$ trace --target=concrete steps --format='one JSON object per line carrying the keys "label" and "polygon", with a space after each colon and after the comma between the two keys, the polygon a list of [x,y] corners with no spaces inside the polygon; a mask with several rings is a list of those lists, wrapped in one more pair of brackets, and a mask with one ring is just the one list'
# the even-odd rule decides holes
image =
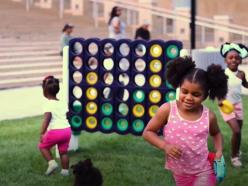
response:
{"label": "concrete steps", "polygon": [[[59,78],[62,78],[62,59],[59,55],[60,47],[59,39],[60,41],[61,30],[65,23],[73,24],[75,28],[72,35],[75,37],[81,37],[88,38],[92,37],[107,38],[107,25],[96,29],[93,20],[90,16],[74,16],[67,14],[65,14],[63,19],[59,19],[58,5],[51,9],[43,9],[33,6],[28,13],[25,9],[25,2],[14,2],[10,0],[1,0],[0,11],[0,17],[4,18],[1,19],[0,36],[0,90],[13,88],[17,88],[29,86],[36,86],[41,84],[43,78],[48,75],[54,75]],[[55,5],[60,0],[56,0]]]}
{"label": "concrete steps", "polygon": [[40,85],[44,77],[48,75],[54,75],[59,78],[62,78],[62,59],[59,55],[59,41],[41,41],[37,42],[33,41],[25,42],[27,41],[18,41],[14,42],[10,40],[10,41],[0,41],[0,79],[1,77],[0,85],[0,89],[16,88],[26,86],[31,86]]}

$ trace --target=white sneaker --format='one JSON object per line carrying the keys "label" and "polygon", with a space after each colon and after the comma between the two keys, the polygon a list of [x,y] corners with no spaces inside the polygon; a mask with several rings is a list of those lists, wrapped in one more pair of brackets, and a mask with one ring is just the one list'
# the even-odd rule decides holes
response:
{"label": "white sneaker", "polygon": [[67,169],[62,169],[60,173],[62,176],[69,176],[69,170]]}
{"label": "white sneaker", "polygon": [[55,160],[50,160],[48,163],[48,167],[45,173],[45,175],[49,175],[53,172],[58,168],[58,165]]}
{"label": "white sneaker", "polygon": [[239,157],[233,157],[235,158],[231,158],[231,162],[234,167],[241,167],[242,166],[242,162],[241,162]]}

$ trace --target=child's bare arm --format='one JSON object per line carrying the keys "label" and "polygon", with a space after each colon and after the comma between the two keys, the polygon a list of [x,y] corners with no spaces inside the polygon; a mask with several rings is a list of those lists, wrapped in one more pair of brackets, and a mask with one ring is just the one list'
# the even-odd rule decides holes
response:
{"label": "child's bare arm", "polygon": [[239,71],[240,76],[242,81],[242,85],[246,88],[248,88],[248,83],[246,79],[245,73],[243,71]]}
{"label": "child's bare arm", "polygon": [[144,139],[146,140],[153,145],[160,149],[164,150],[165,146],[165,144],[164,140],[159,137],[157,133],[159,129],[161,129],[167,122],[170,110],[170,107],[168,103],[165,103],[159,108],[156,114],[149,122],[144,130],[143,135]]}
{"label": "child's bare arm", "polygon": [[40,134],[43,135],[46,131],[52,116],[53,115],[49,112],[45,112],[47,113],[44,113],[44,117],[41,128]]}
{"label": "child's bare arm", "polygon": [[180,158],[180,157],[182,153],[181,149],[177,146],[173,144],[169,144],[165,142],[166,141],[159,137],[157,133],[159,129],[163,128],[166,123],[167,123],[170,111],[170,107],[169,103],[164,103],[159,109],[154,117],[150,120],[143,133],[143,137],[150,143],[156,147],[166,152],[166,154],[172,158],[176,159]]}
{"label": "child's bare arm", "polygon": [[212,112],[208,113],[210,114],[209,119],[210,117],[210,130],[209,128],[210,132],[211,137],[212,135],[214,146],[215,146],[216,154],[216,159],[220,159],[222,155],[223,147],[223,139],[219,128],[217,123],[217,119],[214,113]]}

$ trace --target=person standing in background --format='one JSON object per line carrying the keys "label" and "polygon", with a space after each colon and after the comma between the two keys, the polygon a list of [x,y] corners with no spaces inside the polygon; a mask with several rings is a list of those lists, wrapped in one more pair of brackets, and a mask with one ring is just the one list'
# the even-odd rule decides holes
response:
{"label": "person standing in background", "polygon": [[65,24],[62,30],[62,34],[60,38],[60,56],[63,56],[63,49],[64,47],[69,45],[69,42],[72,38],[71,34],[73,31],[74,26],[69,24]]}
{"label": "person standing in background", "polygon": [[108,23],[109,37],[110,38],[117,39],[121,39],[125,38],[125,28],[126,26],[124,22],[120,20],[121,12],[122,11],[120,7],[115,6],[112,10],[110,16]]}
{"label": "person standing in background", "polygon": [[136,39],[142,39],[148,41],[150,40],[150,36],[149,25],[150,25],[148,20],[144,20],[142,26],[136,29],[135,38]]}
{"label": "person standing in background", "polygon": [[228,77],[228,92],[226,98],[229,101],[234,105],[234,111],[230,114],[225,114],[220,110],[222,116],[224,121],[228,124],[231,129],[232,133],[231,142],[231,164],[235,167],[242,167],[240,146],[241,146],[242,129],[244,116],[244,112],[241,93],[241,87],[248,88],[248,82],[246,78],[246,75],[244,71],[239,70],[239,65],[243,64],[242,63],[242,59],[248,58],[248,48],[242,44],[232,43],[225,43],[221,45],[220,53],[224,57],[227,68],[225,69],[225,73]]}

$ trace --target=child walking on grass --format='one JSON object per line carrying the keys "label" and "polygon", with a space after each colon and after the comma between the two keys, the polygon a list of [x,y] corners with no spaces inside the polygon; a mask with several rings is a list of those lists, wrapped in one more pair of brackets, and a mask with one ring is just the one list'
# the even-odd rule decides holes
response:
{"label": "child walking on grass", "polygon": [[[213,100],[216,98],[220,99],[224,98],[227,92],[227,78],[220,66],[216,65],[209,66],[207,71],[196,68],[194,63],[190,58],[178,58],[170,62],[167,66],[166,79],[175,88],[180,87],[179,99],[168,103],[164,103],[159,109],[154,117],[150,120],[143,133],[143,136],[149,143],[165,152],[166,156],[166,161],[165,168],[171,170],[177,186],[212,186],[216,185],[216,178],[212,167],[208,159],[208,134],[212,136],[215,149],[215,158],[219,160],[222,156],[222,136],[220,132],[215,114],[202,104],[204,100],[208,97]],[[163,127],[163,138],[160,138],[157,132]]]}
{"label": "child walking on grass", "polygon": [[71,136],[71,129],[69,124],[66,118],[67,108],[67,104],[61,100],[59,100],[56,96],[59,91],[59,80],[51,76],[47,76],[43,81],[42,86],[44,95],[47,99],[44,105],[44,117],[40,133],[40,139],[39,148],[43,156],[48,162],[48,167],[44,175],[49,175],[58,168],[58,164],[56,162],[53,158],[50,149],[57,144],[59,152],[61,161],[62,170],[61,171],[61,175],[65,176],[69,175],[69,159],[67,153],[69,143]]}
{"label": "child walking on grass", "polygon": [[225,62],[227,66],[225,73],[228,77],[228,92],[226,98],[228,100],[234,105],[234,111],[230,114],[226,114],[222,112],[221,113],[225,122],[227,122],[232,131],[231,146],[232,146],[231,157],[231,162],[234,167],[241,167],[242,165],[240,156],[241,152],[240,150],[241,138],[241,131],[243,123],[243,110],[241,92],[241,86],[248,88],[248,83],[245,76],[244,72],[238,69],[238,66],[242,63],[242,59],[248,57],[248,48],[241,44],[230,43],[226,43],[221,46],[220,54],[225,58]]}

